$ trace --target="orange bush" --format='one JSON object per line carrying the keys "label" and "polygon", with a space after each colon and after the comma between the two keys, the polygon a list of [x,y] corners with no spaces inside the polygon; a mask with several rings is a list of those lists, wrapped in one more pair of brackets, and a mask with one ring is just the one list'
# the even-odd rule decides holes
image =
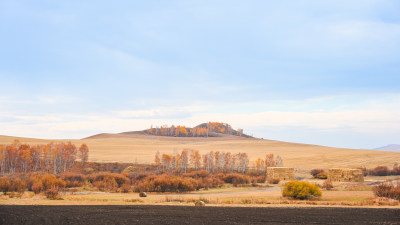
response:
{"label": "orange bush", "polygon": [[266,176],[265,175],[261,175],[259,176],[255,176],[251,177],[251,183],[265,183],[266,179]]}
{"label": "orange bush", "polygon": [[38,182],[34,182],[31,188],[32,191],[37,194],[38,193],[39,193],[44,190],[45,190],[45,189],[42,182],[40,181],[36,181]]}
{"label": "orange bush", "polygon": [[400,182],[397,182],[397,184],[395,184],[392,182],[384,182],[379,185],[374,187],[373,190],[374,194],[378,197],[384,197],[400,200]]}
{"label": "orange bush", "polygon": [[91,182],[93,183],[97,181],[101,181],[106,180],[112,178],[115,180],[119,187],[124,184],[130,182],[128,178],[121,174],[105,172],[100,172],[102,173],[93,174],[89,175],[88,178],[89,182]]}
{"label": "orange bush", "polygon": [[66,183],[66,187],[79,187],[84,186],[85,182],[85,177],[83,174],[71,173],[70,172],[62,174],[61,179],[65,181]]}
{"label": "orange bush", "polygon": [[193,171],[184,175],[184,176],[191,177],[195,179],[209,177],[210,175],[210,173],[205,170],[202,170],[198,171]]}
{"label": "orange bush", "polygon": [[0,192],[3,192],[5,196],[6,192],[8,192],[11,188],[11,183],[9,179],[10,178],[4,177],[0,177]]}
{"label": "orange bush", "polygon": [[198,184],[196,190],[198,190],[202,188],[208,189],[210,188],[223,187],[221,186],[225,183],[222,180],[216,177],[203,177],[205,178],[200,178],[196,181],[198,181]]}
{"label": "orange bush", "polygon": [[88,181],[90,182],[101,191],[116,191],[124,185],[129,185],[130,183],[130,179],[121,174],[112,173],[106,172],[101,172],[103,173],[92,174],[87,177]]}
{"label": "orange bush", "polygon": [[53,187],[45,191],[45,196],[49,199],[53,200],[57,200],[60,199],[59,196],[59,189],[57,187]]}
{"label": "orange bush", "polygon": [[118,189],[118,184],[113,177],[106,177],[102,180],[96,181],[93,183],[95,187],[102,191],[117,191]]}
{"label": "orange bush", "polygon": [[247,184],[251,181],[249,176],[241,174],[235,173],[231,173],[233,174],[219,174],[219,177],[226,183],[230,183],[235,185],[233,186],[237,186],[239,184]]}
{"label": "orange bush", "polygon": [[388,167],[384,166],[377,166],[377,167],[371,170],[369,170],[369,174],[371,175],[378,176],[387,176],[391,174],[391,172]]}
{"label": "orange bush", "polygon": [[127,184],[123,184],[120,189],[120,192],[124,193],[128,193],[131,189],[131,185],[126,183]]}
{"label": "orange bush", "polygon": [[42,175],[38,175],[34,176],[30,182],[29,182],[31,185],[32,186],[27,188],[37,193],[48,190],[49,189],[53,187],[60,188],[62,188],[66,186],[66,182],[61,179],[56,177],[55,175],[50,174],[46,174]]}
{"label": "orange bush", "polygon": [[391,172],[391,175],[400,175],[400,166],[397,166],[393,168]]}
{"label": "orange bush", "polygon": [[134,191],[139,192],[183,192],[192,191],[196,189],[198,185],[198,182],[192,178],[188,177],[181,177],[164,174],[157,176],[151,176],[147,177],[139,182],[135,183],[134,187]]}
{"label": "orange bush", "polygon": [[27,186],[26,185],[20,178],[17,177],[13,179],[12,178],[10,191],[18,192],[19,193],[23,193],[25,190]]}

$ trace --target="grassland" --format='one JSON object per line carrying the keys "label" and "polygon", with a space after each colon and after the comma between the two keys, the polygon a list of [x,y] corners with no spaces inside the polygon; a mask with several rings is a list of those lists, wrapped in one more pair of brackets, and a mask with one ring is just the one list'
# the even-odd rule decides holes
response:
{"label": "grassland", "polygon": [[102,134],[89,138],[76,140],[51,140],[0,136],[0,144],[10,143],[15,139],[31,144],[48,143],[52,141],[70,141],[75,144],[85,143],[89,146],[90,150],[89,160],[97,162],[136,162],[145,164],[153,162],[154,156],[157,151],[171,153],[175,150],[180,151],[185,148],[194,149],[199,150],[201,154],[209,151],[222,151],[234,153],[242,152],[246,152],[249,156],[251,163],[259,157],[264,158],[266,153],[278,154],[283,158],[285,166],[297,168],[297,172],[308,171],[313,168],[321,168],[326,169],[334,167],[347,167],[351,168],[362,167],[372,168],[379,165],[385,165],[391,167],[394,163],[400,159],[400,152],[391,152],[371,150],[363,150],[336,148],[321,146],[277,141],[251,138],[233,137],[193,138],[177,137],[163,137],[140,134]]}
{"label": "grassland", "polygon": [[144,198],[140,198],[138,193],[112,193],[86,190],[79,187],[76,191],[71,191],[61,193],[62,200],[49,200],[42,194],[35,195],[31,192],[26,192],[21,196],[15,197],[11,197],[7,195],[0,195],[0,205],[133,205],[184,205],[188,206],[193,205],[196,200],[202,200],[209,206],[244,206],[248,207],[257,206],[336,206],[352,207],[350,206],[363,207],[389,207],[400,208],[400,204],[397,200],[392,200],[376,198],[371,190],[372,187],[357,183],[337,183],[335,188],[330,191],[323,190],[322,197],[318,199],[308,200],[295,200],[282,197],[281,190],[283,183],[282,184],[269,186],[264,184],[258,187],[234,187],[227,185],[222,188],[206,190],[200,192],[178,193],[148,193],[148,197]]}

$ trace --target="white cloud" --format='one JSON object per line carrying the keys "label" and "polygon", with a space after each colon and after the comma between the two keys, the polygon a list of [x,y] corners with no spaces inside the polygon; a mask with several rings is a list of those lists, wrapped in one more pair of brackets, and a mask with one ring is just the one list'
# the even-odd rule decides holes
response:
{"label": "white cloud", "polygon": [[[383,99],[373,99],[355,104],[350,107],[344,107],[336,106],[331,109],[313,110],[307,107],[302,110],[293,110],[279,109],[281,105],[268,105],[266,109],[261,107],[255,112],[249,112],[243,111],[239,113],[241,107],[257,108],[261,103],[251,103],[231,105],[223,104],[211,104],[202,106],[160,107],[138,110],[126,110],[114,111],[108,114],[99,114],[89,113],[81,115],[75,114],[52,114],[28,116],[24,115],[14,115],[2,113],[2,117],[9,117],[14,120],[0,122],[0,133],[10,135],[46,138],[80,138],[98,133],[107,132],[115,133],[127,131],[147,129],[150,125],[157,126],[168,124],[194,126],[200,123],[211,121],[228,122],[235,128],[243,128],[250,132],[254,130],[260,131],[264,128],[281,128],[298,130],[301,128],[318,132],[339,132],[343,131],[361,134],[391,134],[400,132],[400,106],[398,96],[387,97]],[[303,104],[308,106],[313,104],[320,104],[327,101],[335,101],[335,96],[324,98],[314,98],[309,100],[286,102],[282,103],[296,106]],[[225,109],[232,108],[231,112]],[[272,106],[275,108],[268,109]]]}

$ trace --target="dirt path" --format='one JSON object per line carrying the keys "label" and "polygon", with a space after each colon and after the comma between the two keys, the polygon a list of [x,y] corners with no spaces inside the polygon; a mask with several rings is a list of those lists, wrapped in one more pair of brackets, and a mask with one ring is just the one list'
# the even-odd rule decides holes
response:
{"label": "dirt path", "polygon": [[[218,192],[203,192],[179,193],[151,193],[160,196],[169,196],[173,195],[186,196],[201,196],[205,195],[209,196],[220,195],[224,195],[243,194],[247,194],[264,192],[279,191],[282,189],[279,187],[273,187],[271,188],[266,188],[253,190],[233,191],[225,191],[228,189],[224,189],[224,191]],[[104,192],[76,192],[73,194],[78,195],[110,195],[110,193]]]}
{"label": "dirt path", "polygon": [[36,206],[3,206],[0,206],[0,224],[109,224],[189,224],[193,225],[198,224],[400,224],[400,209],[345,208],[324,207],[303,208],[280,208],[266,207],[262,208],[254,207],[205,207],[183,206],[153,206],[149,205],[145,206]]}

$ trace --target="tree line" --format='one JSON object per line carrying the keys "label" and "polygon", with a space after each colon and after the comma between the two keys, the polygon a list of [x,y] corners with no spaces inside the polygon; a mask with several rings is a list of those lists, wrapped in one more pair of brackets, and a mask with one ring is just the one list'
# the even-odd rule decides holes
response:
{"label": "tree line", "polygon": [[[158,170],[164,172],[177,171],[182,173],[186,173],[189,167],[192,170],[198,171],[202,169],[210,173],[231,173],[235,172],[245,174],[249,168],[249,158],[247,153],[238,153],[234,154],[229,152],[211,151],[205,154],[201,155],[198,150],[188,149],[183,149],[181,153],[175,152],[172,154],[161,154],[157,150],[154,161]],[[276,167],[283,166],[283,160],[278,154],[275,158],[273,154],[267,154],[265,159],[258,158],[255,164],[256,172],[265,172],[265,168],[270,167]]]}
{"label": "tree line", "polygon": [[76,159],[80,158],[83,166],[88,160],[89,147],[85,144],[83,144],[78,148],[70,142],[66,142],[32,145],[21,143],[16,139],[14,142],[10,144],[0,145],[0,174],[3,176],[8,175],[12,176],[17,173],[22,173],[42,171],[48,173],[58,174],[65,172],[75,164]]}
{"label": "tree line", "polygon": [[173,126],[164,125],[160,127],[155,127],[151,126],[145,133],[160,136],[166,136],[189,137],[209,137],[213,131],[214,132],[224,134],[242,136],[243,134],[243,129],[234,130],[230,125],[226,123],[216,122],[205,123],[200,125],[193,128],[189,128],[185,126],[177,126],[171,125]]}

